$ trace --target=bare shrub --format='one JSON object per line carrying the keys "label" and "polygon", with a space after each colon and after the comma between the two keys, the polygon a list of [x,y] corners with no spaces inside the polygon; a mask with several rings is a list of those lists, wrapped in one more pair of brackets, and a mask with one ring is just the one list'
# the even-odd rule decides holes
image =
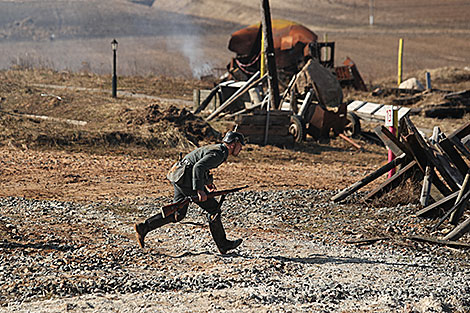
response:
{"label": "bare shrub", "polygon": [[393,207],[399,205],[404,205],[412,203],[418,203],[420,195],[421,190],[421,186],[417,180],[412,179],[408,179],[397,187],[391,191],[385,194],[381,197],[373,201],[372,204],[375,207]]}

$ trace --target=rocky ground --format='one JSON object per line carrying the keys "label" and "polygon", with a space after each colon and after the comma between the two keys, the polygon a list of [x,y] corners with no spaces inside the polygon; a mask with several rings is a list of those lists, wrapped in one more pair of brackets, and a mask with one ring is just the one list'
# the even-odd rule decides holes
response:
{"label": "rocky ground", "polygon": [[[427,224],[409,215],[417,209],[412,205],[375,209],[362,203],[359,196],[342,204],[334,204],[328,200],[335,192],[322,190],[286,190],[269,192],[247,191],[229,196],[223,207],[223,217],[229,238],[240,237],[244,239],[242,246],[229,255],[221,255],[217,252],[200,209],[193,207],[184,222],[157,229],[147,237],[147,250],[138,249],[131,224],[155,213],[168,198],[142,198],[129,202],[95,202],[84,204],[8,197],[0,200],[1,211],[0,224],[5,235],[0,247],[1,269],[0,291],[1,311],[10,312],[220,312],[321,312],[468,312],[470,308],[469,255],[450,249],[404,240],[405,235],[422,233]],[[344,241],[387,232],[392,239],[365,246],[348,245]]]}

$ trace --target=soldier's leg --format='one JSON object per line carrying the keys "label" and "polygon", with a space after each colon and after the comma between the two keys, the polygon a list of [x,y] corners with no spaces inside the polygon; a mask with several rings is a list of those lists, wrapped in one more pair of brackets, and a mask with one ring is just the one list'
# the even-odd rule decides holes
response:
{"label": "soldier's leg", "polygon": [[[163,226],[169,223],[175,223],[181,221],[186,216],[187,210],[189,205],[186,205],[173,214],[164,218],[161,213],[159,213],[149,218],[143,222],[135,224],[134,226],[136,233],[136,237],[141,248],[145,248],[145,236],[151,231],[158,228]],[[185,198],[185,196],[180,188],[174,185],[175,193],[174,198],[175,202],[179,201]]]}
{"label": "soldier's leg", "polygon": [[226,254],[230,250],[234,249],[242,243],[242,239],[238,239],[233,241],[226,238],[226,234],[221,220],[221,210],[220,208],[226,196],[222,196],[219,202],[212,198],[202,203],[197,204],[206,211],[209,223],[209,229],[218,249],[221,254]]}

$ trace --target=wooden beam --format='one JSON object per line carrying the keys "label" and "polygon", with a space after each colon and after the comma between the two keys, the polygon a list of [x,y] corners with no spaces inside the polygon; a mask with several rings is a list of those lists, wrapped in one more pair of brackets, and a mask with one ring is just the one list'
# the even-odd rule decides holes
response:
{"label": "wooden beam", "polygon": [[193,114],[195,115],[199,113],[205,109],[212,99],[217,93],[220,89],[220,85],[218,85],[212,89],[209,94],[205,99],[194,112]]}
{"label": "wooden beam", "polygon": [[446,138],[445,138],[436,145],[441,149],[441,150],[453,163],[459,170],[462,175],[464,175],[469,169],[468,165],[466,163],[454,146],[450,139]]}
{"label": "wooden beam", "polygon": [[447,209],[451,208],[455,202],[455,200],[457,197],[459,193],[459,191],[457,191],[453,193],[425,207],[419,211],[415,214],[418,217],[423,217],[431,215],[431,213],[435,211],[440,208]]}
{"label": "wooden beam", "polygon": [[470,231],[470,218],[467,218],[465,221],[456,227],[448,234],[444,237],[444,240],[457,240],[463,236],[465,234]]}
{"label": "wooden beam", "polygon": [[457,210],[461,208],[460,207],[467,204],[467,202],[470,198],[470,191],[468,191],[455,205],[448,211],[445,214],[438,222],[434,227],[433,225],[432,231],[435,231],[451,214]]}
{"label": "wooden beam", "polygon": [[467,122],[467,123],[463,125],[456,130],[447,137],[451,139],[455,138],[458,138],[459,140],[466,136],[470,134],[470,122]]}
{"label": "wooden beam", "polygon": [[464,145],[462,143],[458,138],[453,137],[449,137],[450,140],[455,146],[466,158],[470,160],[470,152],[468,148]]}
{"label": "wooden beam", "polygon": [[458,186],[452,177],[447,171],[443,165],[434,157],[433,153],[430,148],[421,136],[416,128],[408,116],[404,116],[404,120],[410,132],[415,134],[416,141],[417,143],[424,153],[424,154],[428,161],[432,163],[439,172],[445,181],[454,192],[460,188]]}
{"label": "wooden beam", "polygon": [[431,165],[428,165],[425,172],[422,187],[420,198],[420,202],[422,206],[427,206],[429,202],[432,180],[433,176],[432,175],[433,170]]}
{"label": "wooden beam", "polygon": [[436,238],[427,237],[419,236],[408,236],[407,239],[415,241],[431,243],[441,245],[448,246],[456,248],[463,248],[468,249],[470,248],[470,244],[454,241],[443,240]]}
{"label": "wooden beam", "polygon": [[259,78],[260,73],[259,71],[253,75],[244,85],[244,86],[239,89],[228,99],[218,108],[213,112],[206,118],[206,122],[211,120],[219,114],[226,108],[245,93],[250,89],[260,83],[266,76],[266,73],[263,77]]}
{"label": "wooden beam", "polygon": [[385,193],[395,188],[407,179],[412,176],[412,175],[415,170],[419,170],[418,166],[415,160],[403,167],[395,174],[366,195],[364,199],[369,200],[382,196]]}
{"label": "wooden beam", "polygon": [[331,198],[332,201],[336,202],[340,201],[344,199],[348,196],[366,185],[382,175],[386,173],[391,169],[399,165],[409,161],[405,154],[403,154],[380,168],[352,185],[346,188]]}
{"label": "wooden beam", "polygon": [[[458,225],[458,220],[461,218],[466,207],[466,205],[461,205],[458,209],[453,212],[450,218],[450,223],[454,225]],[[458,203],[464,195],[469,189],[470,171],[470,170],[469,170],[466,175],[460,191],[457,198],[456,203]]]}
{"label": "wooden beam", "polygon": [[378,126],[373,130],[382,141],[388,149],[389,148],[396,155],[400,155],[403,153],[409,153],[408,149],[406,147],[403,143],[399,141],[397,137],[392,134],[386,127],[382,126]]}
{"label": "wooden beam", "polygon": [[[422,150],[417,142],[416,137],[417,137],[415,133],[410,133],[404,137],[404,142],[407,147],[412,153],[413,156],[417,162],[424,175],[428,162],[425,154],[423,150]],[[442,182],[433,169],[432,170],[433,179],[432,182],[443,196],[447,196],[453,192]]]}

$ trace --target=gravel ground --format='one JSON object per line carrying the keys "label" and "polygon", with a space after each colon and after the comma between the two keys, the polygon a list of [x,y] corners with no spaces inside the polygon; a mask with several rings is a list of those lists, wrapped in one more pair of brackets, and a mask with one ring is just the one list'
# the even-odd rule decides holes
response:
{"label": "gravel ground", "polygon": [[[320,190],[292,190],[269,192],[242,192],[229,196],[223,206],[223,218],[229,238],[242,237],[245,241],[235,252],[223,256],[217,253],[200,208],[192,207],[183,223],[163,227],[149,234],[145,252],[137,247],[132,227],[134,222],[156,213],[159,206],[168,202],[168,198],[144,198],[131,202],[80,203],[32,200],[12,197],[0,199],[0,232],[3,239],[0,244],[0,312],[251,312],[470,312],[470,271],[468,254],[460,251],[404,240],[403,235],[425,234],[428,226],[424,220],[414,218],[410,213],[417,209],[411,205],[377,209],[367,206],[356,199],[340,204],[329,202],[333,192]],[[385,234],[393,239],[365,246],[346,245],[345,240]]]}

